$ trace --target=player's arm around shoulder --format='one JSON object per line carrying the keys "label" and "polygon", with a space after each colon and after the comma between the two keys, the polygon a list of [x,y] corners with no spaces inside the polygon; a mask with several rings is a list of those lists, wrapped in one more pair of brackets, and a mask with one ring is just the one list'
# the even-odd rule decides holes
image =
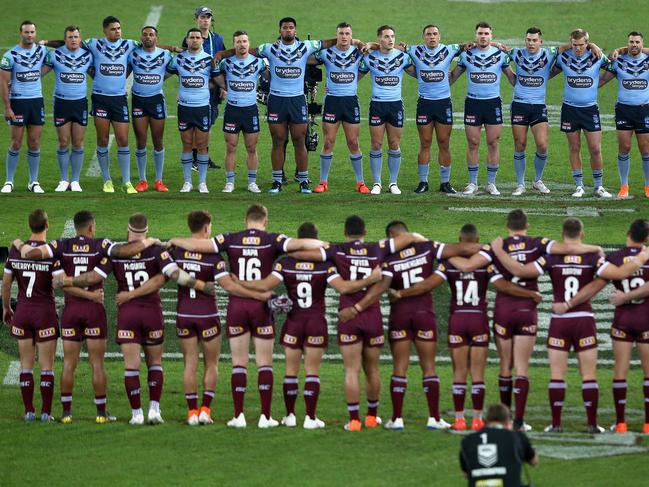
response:
{"label": "player's arm around shoulder", "polygon": [[[234,296],[253,299],[261,301],[267,301],[271,296],[271,290],[277,286],[281,281],[271,274],[261,281],[240,281],[232,275],[227,275],[222,277],[217,280],[218,284],[229,294]],[[271,285],[274,281],[277,283]]]}
{"label": "player's arm around shoulder", "polygon": [[117,306],[120,306],[125,303],[134,299],[158,292],[163,287],[167,281],[166,275],[159,273],[146,281],[142,285],[131,291],[124,291],[116,294],[115,299]]}
{"label": "player's arm around shoulder", "polygon": [[[345,280],[339,275],[334,276],[328,280],[329,285],[341,294],[350,294],[358,292],[370,286],[374,286],[374,285],[383,283],[386,279],[385,275],[382,276],[381,266],[376,266],[368,277],[360,280]],[[388,289],[386,287],[380,294]]]}
{"label": "player's arm around shoulder", "polygon": [[580,305],[588,301],[605,287],[608,281],[600,278],[596,278],[581,289],[579,291],[574,297],[566,301],[552,304],[552,311],[556,314],[563,314]]}
{"label": "player's arm around shoulder", "polygon": [[644,247],[643,250],[634,257],[630,259],[621,266],[617,266],[605,260],[601,256],[597,267],[596,275],[604,279],[611,280],[621,280],[629,276],[641,268],[649,258],[649,247]]}

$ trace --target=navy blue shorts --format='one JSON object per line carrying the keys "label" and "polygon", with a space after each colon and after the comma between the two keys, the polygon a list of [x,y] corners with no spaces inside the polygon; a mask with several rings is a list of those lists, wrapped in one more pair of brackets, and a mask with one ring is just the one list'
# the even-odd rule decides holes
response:
{"label": "navy blue shorts", "polygon": [[211,125],[211,113],[212,113],[210,105],[206,105],[198,107],[190,107],[182,105],[178,105],[177,118],[178,116],[178,127],[179,131],[183,132],[193,128],[196,128],[203,132],[209,132]]}
{"label": "navy blue shorts", "polygon": [[270,124],[288,123],[297,124],[306,124],[308,116],[306,98],[302,95],[291,97],[283,97],[271,94],[268,96],[267,109],[267,122]]}
{"label": "navy blue shorts", "polygon": [[83,126],[87,126],[88,112],[88,102],[87,98],[73,100],[69,100],[56,97],[53,97],[53,109],[54,123],[55,127],[60,127],[70,122],[78,124]]}
{"label": "navy blue shorts", "polygon": [[257,105],[243,106],[243,107],[226,104],[223,119],[223,132],[236,134],[242,131],[245,133],[258,133],[260,130],[259,125],[259,115]]}
{"label": "navy blue shorts", "polygon": [[570,133],[582,129],[589,132],[594,132],[601,131],[601,126],[598,106],[594,105],[587,107],[576,107],[563,103],[561,110],[561,123],[560,130],[563,132]]}
{"label": "navy blue shorts", "polygon": [[147,97],[139,96],[133,93],[131,101],[131,113],[133,118],[149,117],[157,120],[161,120],[167,118],[167,112],[165,99],[163,94],[160,94]]}
{"label": "navy blue shorts", "polygon": [[502,102],[500,97],[488,99],[476,99],[467,97],[465,100],[464,113],[464,124],[471,126],[494,125],[499,125],[503,123],[502,110]]}
{"label": "navy blue shorts", "polygon": [[649,105],[630,105],[619,103],[617,103],[615,107],[615,118],[617,130],[634,131],[639,134],[649,133]]}
{"label": "navy blue shorts", "polygon": [[387,123],[397,128],[402,128],[403,126],[405,113],[403,103],[402,101],[377,101],[373,100],[370,102],[369,113],[369,126],[379,126]]}
{"label": "navy blue shorts", "polygon": [[37,126],[42,126],[45,122],[45,115],[43,98],[35,98],[15,99],[13,98],[9,100],[11,108],[15,116],[15,120],[10,120],[10,125],[17,126],[28,126],[32,125]]}
{"label": "navy blue shorts", "polygon": [[341,122],[353,124],[360,124],[360,108],[357,96],[337,96],[327,95],[324,100],[323,114],[322,119],[323,123],[328,123],[332,124]]}
{"label": "navy blue shorts", "polygon": [[449,98],[437,100],[431,100],[420,97],[417,102],[417,106],[416,121],[417,125],[427,125],[434,122],[446,125],[453,125],[453,116],[451,99]]}
{"label": "navy blue shorts", "polygon": [[92,106],[92,116],[98,118],[106,119],[111,121],[123,123],[130,123],[127,99],[126,95],[111,96],[96,94],[91,94]]}
{"label": "navy blue shorts", "polygon": [[545,104],[532,104],[516,102],[512,102],[511,107],[511,125],[533,126],[539,123],[547,123],[548,121],[547,108]]}

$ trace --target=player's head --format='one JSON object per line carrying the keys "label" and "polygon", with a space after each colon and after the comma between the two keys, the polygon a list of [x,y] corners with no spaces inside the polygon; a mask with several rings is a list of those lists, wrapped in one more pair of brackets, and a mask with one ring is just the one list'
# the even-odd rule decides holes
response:
{"label": "player's head", "polygon": [[530,53],[535,53],[539,51],[543,43],[542,32],[538,27],[531,27],[527,29],[525,39],[525,45],[527,49]]}
{"label": "player's head", "polygon": [[237,55],[246,56],[249,52],[249,38],[247,32],[242,30],[238,30],[233,33],[233,45]]}
{"label": "player's head", "polygon": [[643,219],[637,219],[631,224],[627,233],[628,236],[634,243],[643,244],[646,242],[649,237],[649,220]]}
{"label": "player's head", "polygon": [[574,53],[578,56],[580,56],[584,54],[587,48],[589,41],[589,33],[582,29],[576,29],[570,33],[570,37],[569,41],[572,49]]}
{"label": "player's head", "polygon": [[388,25],[383,25],[377,28],[377,40],[379,44],[381,49],[390,50],[394,48],[395,42],[395,30],[392,26]]}
{"label": "player's head", "polygon": [[149,49],[155,47],[157,42],[158,36],[158,29],[154,26],[144,26],[141,31],[141,42],[144,48]]}
{"label": "player's head", "polygon": [[477,227],[473,224],[469,223],[462,226],[460,231],[459,240],[461,242],[475,243],[479,242],[479,233]]}
{"label": "player's head", "polygon": [[511,413],[508,407],[501,403],[491,405],[487,410],[486,419],[487,424],[496,424],[501,425],[508,429],[512,429]]}
{"label": "player's head", "polygon": [[579,240],[583,239],[584,235],[584,229],[583,224],[581,220],[577,218],[569,218],[564,221],[562,229],[562,233],[564,240]]}
{"label": "player's head", "polygon": [[309,222],[303,222],[298,229],[297,234],[298,238],[305,238],[318,239],[318,230],[317,226],[313,223]]}
{"label": "player's head", "polygon": [[506,224],[508,229],[512,231],[522,231],[527,230],[528,226],[528,218],[526,213],[521,209],[515,209],[510,212],[507,216]]}
{"label": "player's head", "polygon": [[360,216],[356,215],[352,215],[346,218],[344,229],[345,237],[364,237],[366,233],[365,224],[364,220]]}
{"label": "player's head", "polygon": [[246,213],[245,221],[248,226],[252,225],[260,225],[264,228],[268,222],[268,211],[266,207],[260,204],[252,204],[248,209]]}
{"label": "player's head", "polygon": [[64,39],[65,45],[68,49],[73,50],[78,49],[81,45],[82,40],[80,30],[78,26],[74,25],[69,25],[64,30]]}
{"label": "player's head", "polygon": [[121,24],[118,18],[113,16],[108,16],[103,19],[102,24],[104,34],[107,40],[114,41],[121,38]]}
{"label": "player's head", "polygon": [[643,34],[637,31],[633,31],[628,34],[627,39],[627,43],[628,53],[633,56],[636,56],[640,54],[643,48]]}
{"label": "player's head", "polygon": [[398,235],[408,232],[407,225],[402,221],[397,220],[393,220],[387,224],[385,231],[386,237],[390,238],[394,238]]}
{"label": "player's head", "polygon": [[191,28],[187,31],[186,38],[186,43],[189,51],[193,52],[197,52],[201,50],[203,42],[203,39],[200,28]]}
{"label": "player's head", "polygon": [[285,17],[279,20],[279,33],[282,40],[287,43],[291,43],[295,40],[296,36],[296,30],[297,24],[296,20],[292,17]]}
{"label": "player's head", "polygon": [[492,26],[488,22],[482,21],[475,25],[475,40],[479,47],[484,48],[488,47],[492,39]]}
{"label": "player's head", "polygon": [[26,20],[21,23],[19,31],[20,32],[21,42],[24,46],[31,46],[35,42],[36,34],[36,24],[30,20]]}
{"label": "player's head", "polygon": [[212,227],[212,218],[209,212],[205,210],[200,210],[196,211],[193,211],[188,214],[187,221],[188,226],[192,235],[198,234],[204,238],[208,237],[211,233]]}
{"label": "player's head", "polygon": [[83,210],[76,213],[73,218],[74,227],[77,235],[83,234],[85,235],[94,236],[96,224],[95,220],[95,216],[91,211]]}
{"label": "player's head", "polygon": [[213,14],[212,9],[206,6],[200,6],[195,10],[194,17],[197,27],[202,30],[209,30],[212,24],[213,20]]}
{"label": "player's head", "polygon": [[140,213],[134,213],[129,217],[128,226],[129,240],[140,238],[141,239],[145,238],[147,234],[148,230],[148,222],[147,218],[144,214]]}
{"label": "player's head", "polygon": [[427,47],[432,48],[436,48],[439,44],[441,37],[441,33],[439,27],[433,24],[428,24],[423,28],[422,35],[424,41]]}
{"label": "player's head", "polygon": [[346,49],[351,45],[353,37],[352,36],[352,25],[346,22],[340,22],[336,27],[336,43],[337,47],[342,49]]}
{"label": "player's head", "polygon": [[45,232],[48,228],[48,217],[46,212],[42,209],[37,209],[30,213],[28,221],[31,232],[35,234]]}

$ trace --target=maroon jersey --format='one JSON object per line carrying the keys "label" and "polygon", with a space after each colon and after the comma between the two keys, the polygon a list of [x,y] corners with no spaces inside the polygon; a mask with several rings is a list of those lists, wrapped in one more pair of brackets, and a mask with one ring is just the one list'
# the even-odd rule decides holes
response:
{"label": "maroon jersey", "polygon": [[[620,291],[627,292],[642,286],[649,281],[649,261],[639,269],[628,277],[620,281],[613,281],[614,286]],[[636,300],[632,301],[616,308],[615,313],[620,314],[632,313],[645,321],[649,315],[649,299]],[[629,259],[637,255],[642,249],[638,247],[625,247],[614,252],[607,257],[607,261],[617,266],[621,266],[626,263]]]}
{"label": "maroon jersey", "polygon": [[[444,248],[444,244],[432,241],[418,243],[391,255],[387,259],[383,264],[382,275],[392,278],[390,287],[397,290],[407,289],[413,285],[424,280],[433,274],[435,261],[440,259]],[[402,299],[392,304],[391,310],[392,314],[415,312],[423,310],[432,310],[433,304],[432,293],[427,293]]]}
{"label": "maroon jersey", "polygon": [[[129,258],[103,258],[100,263],[94,270],[105,279],[110,273],[114,273],[117,284],[117,292],[123,292],[132,291],[141,286],[152,277],[172,269],[176,265],[169,253],[161,246],[155,245],[146,249],[141,253]],[[160,306],[161,304],[158,291],[135,299],[129,303],[146,304]]]}
{"label": "maroon jersey", "polygon": [[[205,254],[187,251],[180,248],[175,248],[170,252],[173,259],[177,264],[180,269],[182,269],[192,276],[205,282],[213,282],[228,275],[226,268],[224,259],[218,254]],[[198,316],[213,315],[218,313],[216,298],[197,290],[182,286],[178,286],[177,313],[189,316]]]}
{"label": "maroon jersey", "polygon": [[[553,288],[553,302],[563,302],[571,299],[585,286],[598,276],[603,269],[608,263],[595,252],[581,255],[549,255],[538,259],[535,264],[540,273],[549,272]],[[592,308],[589,301],[570,309],[570,313],[584,312],[592,314]]]}
{"label": "maroon jersey", "polygon": [[[53,259],[48,259],[35,261],[22,259],[18,250],[12,246],[4,270],[5,273],[13,275],[18,284],[18,303],[22,305],[32,305],[41,306],[45,304],[54,306],[55,302],[52,284],[52,276],[63,272],[60,266],[60,261]],[[46,242],[29,240],[24,243],[33,247],[38,247]]]}
{"label": "maroon jersey", "polygon": [[266,277],[271,273],[274,261],[282,254],[287,252],[288,243],[291,239],[283,234],[270,233],[260,230],[248,229],[237,233],[219,234],[212,239],[216,253],[225,252],[228,256],[231,272],[238,276],[239,280],[244,281],[260,280]]}
{"label": "maroon jersey", "polygon": [[[375,266],[381,266],[389,254],[394,253],[394,242],[392,238],[373,243],[366,243],[359,240],[331,245],[321,251],[324,260],[333,262],[342,278],[346,280],[361,280],[368,277]],[[366,295],[366,289],[352,294],[341,295],[339,302],[340,309],[354,305]],[[370,307],[379,307],[378,302]]]}
{"label": "maroon jersey", "polygon": [[487,291],[489,283],[493,282],[503,277],[492,264],[486,266],[475,270],[471,272],[463,272],[457,269],[447,260],[442,260],[435,272],[449,283],[451,291],[450,309],[451,313],[460,312],[481,312],[486,313],[487,309]]}
{"label": "maroon jersey", "polygon": [[287,290],[287,294],[294,304],[290,316],[306,314],[320,316],[325,316],[325,293],[328,282],[339,276],[336,267],[327,262],[302,262],[289,256],[274,264],[272,274],[283,282]]}

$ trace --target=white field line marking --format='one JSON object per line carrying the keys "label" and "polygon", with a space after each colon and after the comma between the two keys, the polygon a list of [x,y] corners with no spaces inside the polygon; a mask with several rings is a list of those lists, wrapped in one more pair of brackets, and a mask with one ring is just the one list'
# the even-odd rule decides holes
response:
{"label": "white field line marking", "polygon": [[[97,177],[101,176],[101,171],[96,152],[95,152],[92,157],[89,165],[86,172],[86,177]],[[114,140],[114,135],[110,133],[109,137],[107,149],[110,154],[110,149],[112,144]]]}
{"label": "white field line marking", "polygon": [[478,3],[485,4],[508,3],[585,3],[591,0],[447,0],[448,2],[455,3]]}
{"label": "white field line marking", "polygon": [[[633,213],[637,211],[636,209],[614,209],[598,208],[588,206],[588,207],[547,208],[531,208],[525,211],[529,214],[549,216],[565,216],[588,217],[599,217],[603,213],[608,213],[612,212],[621,213]],[[474,207],[448,207],[448,211],[461,212],[498,213],[507,214],[515,208]]]}
{"label": "white field line marking", "polygon": [[11,361],[9,365],[8,369],[3,381],[3,385],[11,385],[9,386],[19,385],[20,363],[19,361]]}

